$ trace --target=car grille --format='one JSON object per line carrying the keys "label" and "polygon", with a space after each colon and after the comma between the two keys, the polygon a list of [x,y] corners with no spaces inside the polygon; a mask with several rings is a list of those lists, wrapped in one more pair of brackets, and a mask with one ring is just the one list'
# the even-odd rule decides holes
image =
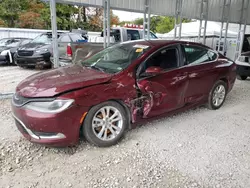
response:
{"label": "car grille", "polygon": [[22,106],[30,101],[30,100],[31,99],[27,98],[21,96],[16,93],[15,95],[14,93],[12,100],[14,105],[17,106]]}
{"label": "car grille", "polygon": [[32,56],[34,52],[32,51],[19,50],[18,53],[19,56]]}

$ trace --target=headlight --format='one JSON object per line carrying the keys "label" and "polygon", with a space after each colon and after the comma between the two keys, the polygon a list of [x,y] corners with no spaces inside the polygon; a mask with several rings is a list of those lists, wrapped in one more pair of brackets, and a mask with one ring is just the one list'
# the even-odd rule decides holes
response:
{"label": "headlight", "polygon": [[49,113],[58,113],[63,111],[71,106],[74,101],[73,99],[63,100],[64,99],[59,99],[57,100],[45,102],[31,102],[26,104],[25,107],[28,109],[40,112]]}
{"label": "headlight", "polygon": [[5,51],[2,51],[0,55],[5,56],[8,54],[8,50],[3,50]]}
{"label": "headlight", "polygon": [[41,49],[34,51],[37,53],[44,53],[48,51],[48,49],[44,48],[46,49]]}

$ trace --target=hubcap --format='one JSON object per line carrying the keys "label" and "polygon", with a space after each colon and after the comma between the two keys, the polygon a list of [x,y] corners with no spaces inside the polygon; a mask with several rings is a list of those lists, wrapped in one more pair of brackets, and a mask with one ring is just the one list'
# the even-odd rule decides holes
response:
{"label": "hubcap", "polygon": [[95,114],[92,121],[92,129],[94,133],[98,138],[102,140],[107,141],[111,140],[117,137],[121,131],[123,126],[123,119],[121,114],[119,110],[114,107],[110,106],[106,106],[98,110]]}
{"label": "hubcap", "polygon": [[226,92],[226,91],[225,87],[222,85],[218,85],[214,91],[213,96],[213,102],[214,106],[217,106],[215,107],[220,106],[223,102],[225,98]]}

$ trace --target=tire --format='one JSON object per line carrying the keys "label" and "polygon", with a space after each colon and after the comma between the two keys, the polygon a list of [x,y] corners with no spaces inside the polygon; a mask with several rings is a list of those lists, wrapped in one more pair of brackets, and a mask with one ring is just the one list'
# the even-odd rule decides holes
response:
{"label": "tire", "polygon": [[247,76],[245,76],[237,75],[237,79],[240,80],[246,80],[247,78]]}
{"label": "tire", "polygon": [[[102,103],[91,108],[88,113],[84,121],[83,126],[83,134],[87,141],[90,143],[99,147],[108,147],[117,144],[121,139],[124,135],[126,130],[127,130],[129,123],[125,109],[119,103],[112,101],[109,101]],[[105,120],[104,120],[107,114],[108,108],[110,109],[109,112],[109,116],[110,117]],[[120,119],[112,123],[110,121],[113,116],[113,120],[118,119]],[[117,112],[118,115],[114,115],[117,109]],[[104,109],[104,114],[106,115],[103,115],[103,111]],[[95,127],[94,129],[94,125],[98,125]],[[97,121],[94,120],[95,117]],[[106,133],[106,138],[105,136]]]}
{"label": "tire", "polygon": [[[224,81],[220,80],[216,82],[211,90],[209,94],[208,101],[208,105],[207,103],[208,108],[212,110],[216,110],[218,109],[223,105],[226,98],[227,92],[227,85]],[[218,90],[221,86],[221,90],[222,89],[220,94],[218,94]],[[216,100],[214,99],[219,98],[221,99]],[[223,91],[224,89],[224,93]]]}

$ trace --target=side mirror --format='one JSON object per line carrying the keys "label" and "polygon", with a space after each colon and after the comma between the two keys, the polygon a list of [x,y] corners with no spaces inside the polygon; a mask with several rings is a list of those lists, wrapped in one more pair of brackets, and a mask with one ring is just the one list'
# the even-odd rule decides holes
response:
{"label": "side mirror", "polygon": [[152,67],[147,68],[145,72],[148,74],[153,74],[154,75],[162,72],[164,70],[162,68],[154,66],[150,66]]}
{"label": "side mirror", "polygon": [[154,66],[150,66],[152,67],[147,68],[145,72],[140,75],[144,77],[145,76],[153,76],[158,74],[164,71],[163,70],[163,69],[159,67]]}

